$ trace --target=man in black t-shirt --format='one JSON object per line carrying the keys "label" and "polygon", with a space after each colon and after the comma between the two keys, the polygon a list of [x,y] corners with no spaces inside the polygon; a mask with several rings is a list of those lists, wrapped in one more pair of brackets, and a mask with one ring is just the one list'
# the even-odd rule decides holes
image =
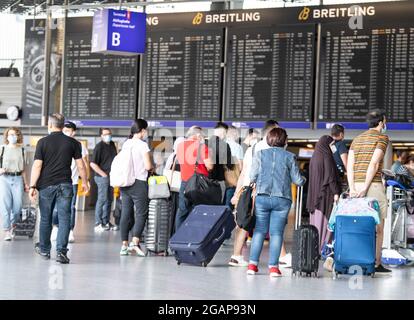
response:
{"label": "man in black t-shirt", "polygon": [[344,141],[345,130],[343,126],[339,124],[334,124],[331,129],[331,136],[334,140],[331,146],[332,152],[333,152],[333,156],[339,172],[342,176],[346,173],[348,154],[348,149]]}
{"label": "man in black t-shirt", "polygon": [[[87,181],[87,176],[81,153],[81,144],[74,139],[63,134],[62,130],[64,126],[64,116],[60,114],[54,114],[49,117],[48,125],[49,135],[41,139],[36,146],[35,159],[32,169],[31,177],[30,198],[34,202],[39,192],[39,198],[40,218],[39,243],[36,247],[36,252],[46,259],[50,259],[52,222],[53,208],[57,205],[58,213],[59,227],[56,246],[57,254],[56,262],[66,264],[70,261],[67,255],[67,248],[70,230],[71,208],[71,203],[73,194],[71,164],[74,158],[80,174],[83,181]],[[89,184],[83,184],[83,192],[89,192]]]}
{"label": "man in black t-shirt", "polygon": [[117,154],[117,150],[112,138],[112,133],[110,129],[106,128],[102,128],[100,131],[102,141],[97,144],[93,152],[90,165],[95,173],[94,179],[98,189],[98,193],[95,211],[95,230],[96,232],[113,229],[114,230],[119,230],[118,226],[113,227],[110,221],[110,214],[114,191],[110,184],[109,176],[113,160]]}

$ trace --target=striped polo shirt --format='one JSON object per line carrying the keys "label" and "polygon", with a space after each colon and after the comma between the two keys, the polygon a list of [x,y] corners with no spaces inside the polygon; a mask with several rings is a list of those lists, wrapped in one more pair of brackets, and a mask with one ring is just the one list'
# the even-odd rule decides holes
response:
{"label": "striped polo shirt", "polygon": [[[354,138],[352,143],[350,149],[354,151],[355,156],[354,171],[354,182],[365,182],[367,171],[375,150],[378,149],[382,150],[385,154],[389,140],[388,136],[381,133],[375,130],[371,129]],[[378,171],[375,176],[372,182],[382,182],[381,177],[381,171],[383,167],[383,160],[381,160]]]}

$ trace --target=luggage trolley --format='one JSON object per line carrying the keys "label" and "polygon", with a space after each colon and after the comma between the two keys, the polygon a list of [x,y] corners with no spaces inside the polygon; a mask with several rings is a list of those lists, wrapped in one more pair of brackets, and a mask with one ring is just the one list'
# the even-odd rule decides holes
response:
{"label": "luggage trolley", "polygon": [[388,179],[386,182],[387,190],[386,192],[388,205],[387,208],[387,216],[384,227],[384,236],[382,257],[382,261],[384,264],[397,266],[409,264],[414,264],[414,251],[408,248],[407,241],[408,235],[407,237],[408,215],[407,204],[413,193],[395,180]]}

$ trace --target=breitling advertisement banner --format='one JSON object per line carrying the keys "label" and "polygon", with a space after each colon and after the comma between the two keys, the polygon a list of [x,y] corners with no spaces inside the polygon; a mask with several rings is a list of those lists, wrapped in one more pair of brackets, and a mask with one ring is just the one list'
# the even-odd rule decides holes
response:
{"label": "breitling advertisement banner", "polygon": [[[22,125],[41,125],[41,116],[44,76],[45,44],[45,26],[46,20],[42,19],[35,20],[26,20],[25,45],[22,102]],[[54,21],[52,33],[52,48],[50,64],[50,77],[49,110],[53,112],[59,104],[60,99],[61,75],[61,64],[63,49],[64,37],[62,24],[64,20],[60,19]]]}
{"label": "breitling advertisement banner", "polygon": [[350,19],[357,17],[362,17],[368,22],[380,22],[395,21],[395,17],[405,20],[411,19],[411,13],[414,7],[414,1],[386,3],[375,3],[355,4],[335,6],[307,6],[291,8],[281,8],[254,10],[233,10],[218,12],[204,12],[148,15],[147,18],[147,25],[149,30],[154,29],[161,29],[174,27],[179,28],[201,28],[228,27],[246,25],[269,25],[292,24],[309,23],[313,24],[318,23],[348,23]]}

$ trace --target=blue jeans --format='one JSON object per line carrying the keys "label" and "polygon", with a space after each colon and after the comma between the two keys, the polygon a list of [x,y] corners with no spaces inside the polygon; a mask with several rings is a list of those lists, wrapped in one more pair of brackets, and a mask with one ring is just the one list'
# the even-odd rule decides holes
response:
{"label": "blue jeans", "polygon": [[20,176],[10,176],[2,175],[0,178],[0,209],[3,219],[3,230],[10,230],[13,224],[17,222],[22,209],[23,194],[24,190],[23,185],[23,178]]}
{"label": "blue jeans", "polygon": [[110,222],[110,215],[111,207],[113,199],[113,189],[110,185],[109,177],[94,176],[94,179],[96,183],[98,189],[98,193],[95,211],[95,226],[100,224],[105,225]]}
{"label": "blue jeans", "polygon": [[257,195],[255,204],[256,224],[251,244],[250,263],[257,265],[259,264],[259,260],[266,234],[269,232],[270,236],[269,251],[269,267],[274,266],[278,266],[279,262],[279,258],[283,241],[283,237],[284,231],[287,221],[288,214],[291,207],[291,200],[279,197],[272,197],[265,195]]}
{"label": "blue jeans", "polygon": [[224,205],[228,206],[232,211],[234,207],[231,203],[231,200],[233,197],[235,193],[236,189],[235,187],[230,187],[226,189],[225,194],[224,201]]}
{"label": "blue jeans", "polygon": [[[76,218],[76,203],[78,187],[78,184],[74,185],[73,186],[73,195],[71,203],[71,223],[70,229],[73,230],[74,230]],[[57,206],[55,206],[53,213],[53,225],[59,226],[59,223],[57,211]]]}
{"label": "blue jeans", "polygon": [[71,207],[71,203],[73,195],[73,185],[65,183],[47,187],[39,191],[40,224],[40,238],[39,236],[40,250],[44,253],[50,253],[51,247],[51,243],[50,239],[52,228],[52,221],[53,211],[56,205],[58,214],[59,226],[57,237],[56,246],[57,252],[66,254],[70,229]]}
{"label": "blue jeans", "polygon": [[192,206],[189,200],[185,197],[184,193],[187,182],[183,181],[182,180],[179,192],[179,201],[175,222],[175,230],[178,230],[181,224],[185,221],[192,209]]}

